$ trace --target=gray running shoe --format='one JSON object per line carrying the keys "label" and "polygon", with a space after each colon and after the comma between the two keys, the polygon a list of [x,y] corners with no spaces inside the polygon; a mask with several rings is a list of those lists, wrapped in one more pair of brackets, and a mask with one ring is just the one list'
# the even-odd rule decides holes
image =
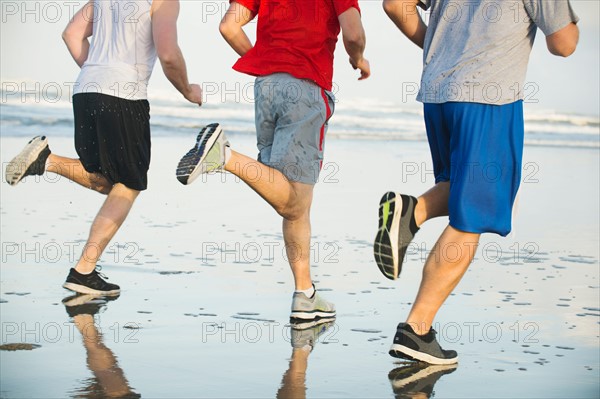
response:
{"label": "gray running shoe", "polygon": [[37,136],[32,138],[20,153],[10,161],[6,167],[5,176],[7,183],[14,186],[20,182],[25,177],[31,175],[42,175],[45,171],[45,164],[47,159],[51,152],[49,148],[46,136]]}
{"label": "gray running shoe", "polygon": [[384,276],[389,279],[394,280],[398,278],[401,272],[403,262],[408,246],[419,229],[416,225],[414,212],[417,202],[415,197],[388,192],[381,198],[379,209],[379,225],[374,244],[374,254],[377,265]]}
{"label": "gray running shoe", "polygon": [[229,143],[226,138],[219,124],[215,123],[208,125],[201,130],[197,137],[195,146],[191,149],[181,159],[177,167],[176,174],[177,178],[182,184],[187,185],[191,184],[199,175],[216,171],[220,171],[224,168],[226,153],[226,147],[229,147]]}
{"label": "gray running shoe", "polygon": [[406,323],[400,323],[397,328],[393,343],[390,349],[389,354],[394,357],[420,361],[430,364],[454,364],[458,362],[458,357],[456,352],[452,350],[445,350],[441,348],[435,337],[436,333],[432,327],[427,334],[421,336],[416,334],[410,325]]}
{"label": "gray running shoe", "polygon": [[425,397],[430,398],[435,396],[433,389],[436,382],[444,375],[452,373],[458,367],[457,364],[441,365],[431,365],[420,362],[412,363],[396,368],[388,373],[388,377],[393,389],[394,394],[396,398],[406,398]]}
{"label": "gray running shoe", "polygon": [[334,325],[335,318],[329,318],[300,323],[291,323],[291,343],[292,347],[297,349],[306,348],[311,351],[319,340],[319,337]]}
{"label": "gray running shoe", "polygon": [[334,304],[327,301],[320,296],[315,289],[315,292],[311,298],[309,298],[303,293],[294,292],[291,310],[290,322],[294,323],[322,318],[332,318],[336,316],[336,313]]}

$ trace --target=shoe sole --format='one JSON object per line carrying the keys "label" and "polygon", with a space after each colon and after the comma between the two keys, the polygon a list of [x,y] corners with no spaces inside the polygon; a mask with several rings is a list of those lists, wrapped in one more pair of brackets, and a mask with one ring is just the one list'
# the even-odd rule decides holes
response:
{"label": "shoe sole", "polygon": [[63,299],[62,302],[64,306],[68,307],[72,307],[81,305],[86,304],[99,298],[101,298],[104,296],[93,294],[82,294],[76,293],[76,294]]}
{"label": "shoe sole", "polygon": [[48,144],[47,136],[37,136],[30,140],[23,150],[9,162],[6,168],[5,177],[7,183],[13,186],[17,185],[23,178],[28,169],[37,159],[40,154]]}
{"label": "shoe sole", "polygon": [[202,170],[201,165],[210,150],[222,133],[222,129],[218,123],[214,123],[206,126],[198,133],[196,140],[196,144],[193,148],[189,150],[187,154],[182,157],[177,167],[176,174],[177,178],[182,184],[187,185],[191,184],[201,173]]}
{"label": "shoe sole", "polygon": [[295,324],[305,321],[324,319],[331,318],[336,318],[336,311],[293,311],[290,316],[290,323]]}
{"label": "shoe sole", "polygon": [[82,294],[101,295],[112,296],[120,294],[120,289],[116,290],[105,291],[95,290],[85,286],[73,283],[64,283],[63,288]]}
{"label": "shoe sole", "polygon": [[429,364],[436,365],[445,365],[458,363],[458,356],[454,358],[448,359],[440,358],[421,352],[412,349],[398,344],[393,344],[389,350],[389,354],[394,357],[399,358],[410,360],[421,361]]}
{"label": "shoe sole", "polygon": [[383,275],[390,280],[396,280],[399,274],[398,240],[400,220],[400,213],[402,209],[402,197],[393,192],[389,192],[383,195],[380,201],[379,210],[379,225],[377,234],[374,243],[374,255],[377,266]]}
{"label": "shoe sole", "polygon": [[298,320],[290,321],[290,326],[293,330],[300,331],[309,329],[322,324],[334,322],[337,319],[334,317],[327,317],[323,318],[315,319],[307,321],[303,320],[299,321]]}

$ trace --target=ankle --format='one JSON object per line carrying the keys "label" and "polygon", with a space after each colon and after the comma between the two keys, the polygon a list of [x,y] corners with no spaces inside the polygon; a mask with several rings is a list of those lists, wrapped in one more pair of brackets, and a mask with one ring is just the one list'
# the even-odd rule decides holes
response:
{"label": "ankle", "polygon": [[54,158],[54,154],[51,153],[46,159],[45,162],[44,168],[46,172],[58,173],[58,167],[57,163]]}
{"label": "ankle", "polygon": [[229,145],[226,145],[225,148],[224,164],[223,166],[225,167],[231,159],[232,157],[232,151]]}
{"label": "ankle", "polygon": [[311,298],[314,294],[317,291],[312,283],[311,284],[308,288],[299,289],[297,285],[295,291],[297,293],[303,293],[309,298]]}
{"label": "ankle", "polygon": [[427,220],[427,213],[423,198],[418,196],[416,205],[413,213],[415,221],[417,227],[420,228],[423,223]]}
{"label": "ankle", "polygon": [[423,322],[413,322],[407,321],[406,324],[407,324],[411,327],[415,334],[421,336],[425,335],[430,332],[431,326],[431,325],[427,323]]}
{"label": "ankle", "polygon": [[225,154],[223,168],[225,171],[232,172],[235,168],[235,160],[237,156],[237,152],[236,152],[229,147],[231,146],[226,146],[225,149]]}
{"label": "ankle", "polygon": [[77,264],[74,268],[77,272],[83,275],[87,275],[91,273],[95,268],[95,266],[93,264],[92,266],[88,265]]}

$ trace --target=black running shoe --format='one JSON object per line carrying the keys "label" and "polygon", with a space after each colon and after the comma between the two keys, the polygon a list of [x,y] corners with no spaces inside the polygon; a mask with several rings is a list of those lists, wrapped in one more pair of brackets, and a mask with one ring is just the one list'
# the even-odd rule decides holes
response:
{"label": "black running shoe", "polygon": [[226,138],[219,124],[214,123],[208,125],[201,130],[197,137],[195,146],[184,155],[177,166],[176,174],[177,178],[182,184],[187,185],[191,184],[200,174],[216,171],[221,171],[225,163],[226,155],[226,147],[229,147],[229,143]]}
{"label": "black running shoe", "polygon": [[457,364],[439,365],[431,365],[420,362],[416,362],[396,368],[388,373],[388,377],[393,389],[394,394],[397,399],[404,398],[426,397],[429,398],[434,397],[434,393],[433,389],[436,382],[444,375],[454,372],[458,366]]}
{"label": "black running shoe", "polygon": [[119,296],[100,296],[92,294],[76,294],[67,297],[62,300],[62,302],[69,316],[72,317],[83,314],[95,315],[103,308],[106,306],[109,301],[113,301],[119,298]]}
{"label": "black running shoe", "polygon": [[20,153],[11,160],[6,167],[5,178],[8,184],[15,185],[19,183],[25,176],[36,175],[42,175],[45,171],[45,167],[46,161],[51,152],[49,148],[46,136],[36,136],[30,140]]}
{"label": "black running shoe", "polygon": [[434,329],[430,328],[429,332],[424,335],[417,335],[409,324],[405,323],[400,323],[397,328],[393,343],[390,349],[389,354],[394,357],[425,362],[431,364],[453,364],[458,362],[458,357],[456,352],[452,350],[445,350],[441,348],[435,337],[436,333]]}
{"label": "black running shoe", "polygon": [[402,265],[408,246],[419,229],[416,224],[414,212],[417,202],[415,197],[389,192],[382,197],[379,207],[379,225],[374,244],[374,252],[375,260],[379,269],[386,278],[393,280],[398,278],[402,269]]}
{"label": "black running shoe", "polygon": [[100,271],[102,266],[97,266],[90,274],[85,275],[78,272],[73,268],[71,268],[63,287],[72,291],[83,294],[102,295],[118,295],[120,292],[120,286],[106,282],[107,277],[98,271]]}

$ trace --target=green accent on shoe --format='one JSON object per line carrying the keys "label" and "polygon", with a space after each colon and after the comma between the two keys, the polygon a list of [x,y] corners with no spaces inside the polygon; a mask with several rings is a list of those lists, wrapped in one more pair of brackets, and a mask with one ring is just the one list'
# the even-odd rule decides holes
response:
{"label": "green accent on shoe", "polygon": [[379,269],[386,278],[393,280],[397,278],[398,272],[397,241],[399,221],[399,217],[398,204],[396,203],[397,195],[393,192],[388,192],[381,197],[379,208],[379,224],[373,247],[375,260]]}
{"label": "green accent on shoe", "polygon": [[386,201],[383,205],[383,220],[382,225],[386,227],[387,223],[389,216],[390,207],[390,203]]}
{"label": "green accent on shoe", "polygon": [[379,269],[386,278],[393,280],[397,279],[401,272],[403,263],[408,246],[412,241],[416,233],[419,229],[416,225],[414,213],[417,202],[415,197],[389,192],[384,195],[380,201],[379,212],[379,225],[377,234],[374,243],[374,255],[376,263]]}

